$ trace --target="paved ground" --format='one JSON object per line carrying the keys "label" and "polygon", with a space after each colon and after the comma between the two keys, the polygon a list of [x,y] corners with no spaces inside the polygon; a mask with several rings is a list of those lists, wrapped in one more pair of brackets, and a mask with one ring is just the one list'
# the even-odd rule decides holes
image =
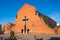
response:
{"label": "paved ground", "polygon": [[16,38],[19,40],[33,40],[40,39],[47,40],[52,38],[50,37],[56,37],[60,38],[60,35],[52,35],[40,34],[19,34],[15,35],[19,37]]}
{"label": "paved ground", "polygon": [[[40,39],[47,40],[52,38],[50,37],[56,37],[60,38],[60,35],[52,35],[40,34],[30,34],[32,33],[28,34],[24,34],[18,33],[16,34],[15,35],[17,40],[33,40]],[[2,35],[4,34],[0,35],[0,38],[3,37],[3,39],[8,38],[9,38],[9,35]],[[0,40],[3,40],[1,39],[0,39]]]}

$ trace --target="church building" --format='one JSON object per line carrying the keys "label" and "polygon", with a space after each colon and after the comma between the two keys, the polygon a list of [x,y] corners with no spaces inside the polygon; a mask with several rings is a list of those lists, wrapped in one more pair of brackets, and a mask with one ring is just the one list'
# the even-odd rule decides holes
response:
{"label": "church building", "polygon": [[24,33],[22,34],[27,33],[25,34],[30,33],[43,34],[55,34],[55,30],[53,30],[56,26],[56,22],[47,16],[37,11],[35,7],[28,4],[24,4],[21,9],[18,10],[16,18],[12,26],[11,23],[6,24],[5,31],[6,34],[10,32],[10,31],[14,31],[16,33]]}

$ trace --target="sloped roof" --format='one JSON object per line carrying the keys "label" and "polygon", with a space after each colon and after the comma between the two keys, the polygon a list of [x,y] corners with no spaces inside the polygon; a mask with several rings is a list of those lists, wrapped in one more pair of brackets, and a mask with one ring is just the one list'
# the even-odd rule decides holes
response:
{"label": "sloped roof", "polygon": [[38,16],[43,18],[44,21],[49,27],[54,28],[55,28],[57,23],[52,19],[49,17],[37,11],[38,12]]}

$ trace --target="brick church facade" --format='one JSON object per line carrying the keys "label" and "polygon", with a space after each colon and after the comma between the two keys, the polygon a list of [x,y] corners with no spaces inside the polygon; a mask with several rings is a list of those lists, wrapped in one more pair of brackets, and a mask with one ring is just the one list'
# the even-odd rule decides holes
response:
{"label": "brick church facade", "polygon": [[17,13],[16,19],[15,20],[13,24],[9,23],[7,23],[5,27],[5,31],[6,35],[8,33],[10,33],[10,31],[14,31],[16,33],[31,33],[44,34],[56,34],[54,29],[56,26],[56,22],[47,16],[43,14],[41,14],[41,13],[37,11],[35,7],[28,4],[24,4],[24,6],[22,6],[22,7]]}

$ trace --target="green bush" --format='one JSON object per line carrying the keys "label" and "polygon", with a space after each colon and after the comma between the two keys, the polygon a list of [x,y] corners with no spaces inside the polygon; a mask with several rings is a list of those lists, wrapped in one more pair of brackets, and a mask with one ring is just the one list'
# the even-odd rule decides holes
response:
{"label": "green bush", "polygon": [[16,40],[16,37],[13,35],[15,35],[14,31],[11,31],[10,34],[10,40]]}

